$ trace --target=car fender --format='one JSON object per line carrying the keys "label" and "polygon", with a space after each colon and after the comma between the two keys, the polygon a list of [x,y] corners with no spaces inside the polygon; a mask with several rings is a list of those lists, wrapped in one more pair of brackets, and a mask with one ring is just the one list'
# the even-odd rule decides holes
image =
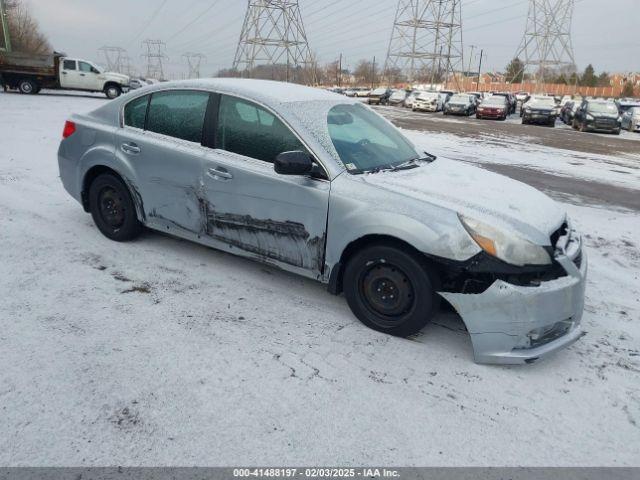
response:
{"label": "car fender", "polygon": [[116,172],[122,179],[127,186],[134,201],[139,220],[144,221],[145,217],[141,198],[138,192],[138,179],[134,169],[129,159],[116,155],[114,149],[115,135],[112,131],[109,136],[112,140],[96,142],[87,148],[81,157],[79,163],[77,184],[78,186],[78,192],[83,192],[84,181],[89,171],[95,167],[106,167]]}

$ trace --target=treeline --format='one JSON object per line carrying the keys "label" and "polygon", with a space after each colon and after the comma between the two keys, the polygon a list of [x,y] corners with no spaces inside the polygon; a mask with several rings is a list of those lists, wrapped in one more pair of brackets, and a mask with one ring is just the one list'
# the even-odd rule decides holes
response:
{"label": "treeline", "polygon": [[[7,18],[12,49],[13,51],[37,54],[52,53],[52,48],[45,34],[41,32],[38,22],[32,16],[26,4],[21,0],[6,0]],[[3,36],[0,36],[0,45],[4,42]]]}

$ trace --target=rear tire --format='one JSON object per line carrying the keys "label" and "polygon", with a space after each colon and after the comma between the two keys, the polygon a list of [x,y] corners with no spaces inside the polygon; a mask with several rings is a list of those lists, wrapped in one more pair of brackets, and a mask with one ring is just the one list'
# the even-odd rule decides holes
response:
{"label": "rear tire", "polygon": [[106,173],[96,177],[89,187],[89,206],[94,222],[103,235],[112,240],[120,242],[132,240],[140,234],[143,228],[137,217],[135,205],[128,189],[122,180],[115,175]]}
{"label": "rear tire", "polygon": [[35,81],[28,79],[24,79],[19,81],[18,86],[20,93],[25,94],[35,94],[39,91],[37,83]]}
{"label": "rear tire", "polygon": [[395,246],[379,244],[367,247],[353,256],[346,265],[343,281],[345,297],[354,315],[365,325],[375,330],[395,336],[405,337],[419,332],[433,317],[438,311],[440,298],[436,292],[439,284],[435,272],[422,259]]}

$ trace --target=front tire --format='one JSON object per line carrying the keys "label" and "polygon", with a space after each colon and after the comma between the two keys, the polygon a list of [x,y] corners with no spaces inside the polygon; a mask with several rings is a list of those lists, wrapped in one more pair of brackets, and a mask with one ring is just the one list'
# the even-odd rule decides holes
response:
{"label": "front tire", "polygon": [[118,97],[122,94],[122,90],[119,86],[115,85],[109,85],[105,87],[104,92],[108,99],[114,99]]}
{"label": "front tire", "polygon": [[438,311],[440,299],[437,293],[438,284],[437,275],[422,259],[395,246],[380,244],[368,247],[357,253],[347,263],[343,280],[345,296],[353,313],[363,324],[375,330],[395,336],[405,337],[419,332],[433,317]]}
{"label": "front tire", "polygon": [[122,180],[113,174],[101,174],[93,181],[89,189],[89,206],[94,222],[103,235],[112,240],[120,242],[128,241],[137,237],[142,232],[142,225],[138,220],[134,202],[128,189]]}

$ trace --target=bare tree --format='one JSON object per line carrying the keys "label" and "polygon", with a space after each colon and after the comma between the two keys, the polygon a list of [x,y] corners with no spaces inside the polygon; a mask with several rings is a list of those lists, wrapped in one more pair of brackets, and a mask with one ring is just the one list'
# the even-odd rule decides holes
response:
{"label": "bare tree", "polygon": [[32,16],[26,4],[21,0],[12,0],[7,3],[9,32],[11,36],[12,49],[17,52],[21,52],[37,54],[51,53],[52,48],[47,38],[41,31],[38,23]]}

